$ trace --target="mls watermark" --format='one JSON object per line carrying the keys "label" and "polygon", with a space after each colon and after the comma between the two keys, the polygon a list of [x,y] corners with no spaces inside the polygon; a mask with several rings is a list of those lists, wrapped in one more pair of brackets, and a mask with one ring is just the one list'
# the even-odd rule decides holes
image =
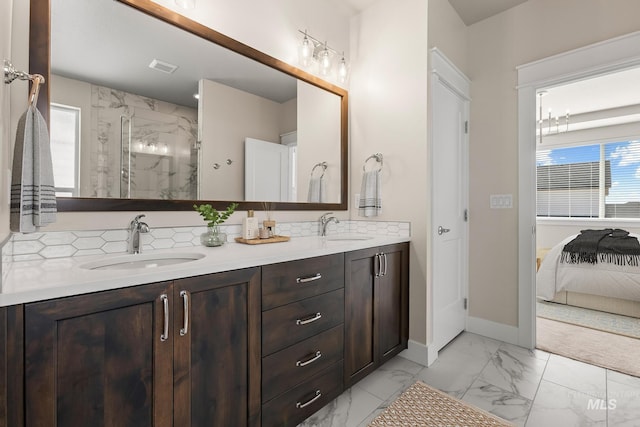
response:
{"label": "mls watermark", "polygon": [[617,399],[610,399],[606,400],[604,399],[590,398],[587,403],[587,410],[615,410],[617,406]]}

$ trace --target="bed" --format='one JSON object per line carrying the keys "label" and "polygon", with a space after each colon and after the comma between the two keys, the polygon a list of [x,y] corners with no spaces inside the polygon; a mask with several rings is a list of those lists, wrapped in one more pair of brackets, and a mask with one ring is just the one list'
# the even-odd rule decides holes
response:
{"label": "bed", "polygon": [[[578,235],[573,235],[568,237],[548,251],[540,263],[536,278],[536,294],[539,299],[636,317],[640,317],[640,265],[619,265],[615,263],[599,262],[595,264],[585,263],[573,263],[561,262],[562,252],[565,245],[574,239]],[[635,234],[629,234],[636,238],[640,236]]]}

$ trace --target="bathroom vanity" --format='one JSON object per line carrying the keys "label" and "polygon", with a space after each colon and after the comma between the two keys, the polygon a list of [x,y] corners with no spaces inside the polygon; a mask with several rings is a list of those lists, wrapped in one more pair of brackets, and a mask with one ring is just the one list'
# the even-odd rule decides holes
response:
{"label": "bathroom vanity", "polygon": [[20,426],[295,426],[408,345],[408,238],[386,237],[332,240],[304,236],[282,244],[249,246],[231,243],[221,248],[192,248],[157,252],[166,258],[168,253],[197,252],[205,256],[180,264],[123,270],[91,270],[102,262],[88,257],[14,263],[0,298],[0,359],[4,368],[0,380],[0,425]]}

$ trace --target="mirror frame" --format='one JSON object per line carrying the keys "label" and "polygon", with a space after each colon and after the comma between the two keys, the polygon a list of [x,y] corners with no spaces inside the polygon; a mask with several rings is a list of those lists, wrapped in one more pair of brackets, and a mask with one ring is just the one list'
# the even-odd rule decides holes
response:
{"label": "mirror frame", "polygon": [[[341,160],[340,171],[341,195],[339,203],[275,202],[270,202],[270,210],[348,210],[348,91],[242,43],[149,0],[116,0],[141,12],[254,60],[339,96],[341,109],[340,114],[340,156]],[[205,200],[127,199],[58,197],[57,202],[58,212],[107,211],[182,211],[193,210],[194,203],[209,203],[218,209],[223,209],[233,201]],[[50,82],[50,30],[51,0],[30,0],[29,60],[30,73],[43,75],[47,83]],[[50,87],[46,83],[40,90],[37,106],[48,124],[50,112]],[[237,201],[239,205],[238,210],[263,210],[263,201]]]}

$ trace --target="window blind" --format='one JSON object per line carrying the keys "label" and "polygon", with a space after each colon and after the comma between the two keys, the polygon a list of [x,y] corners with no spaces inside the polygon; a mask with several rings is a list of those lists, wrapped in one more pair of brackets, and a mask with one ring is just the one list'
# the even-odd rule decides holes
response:
{"label": "window blind", "polygon": [[586,145],[549,149],[538,149],[536,155],[537,187],[537,217],[589,218],[640,218],[640,141],[628,141]]}

